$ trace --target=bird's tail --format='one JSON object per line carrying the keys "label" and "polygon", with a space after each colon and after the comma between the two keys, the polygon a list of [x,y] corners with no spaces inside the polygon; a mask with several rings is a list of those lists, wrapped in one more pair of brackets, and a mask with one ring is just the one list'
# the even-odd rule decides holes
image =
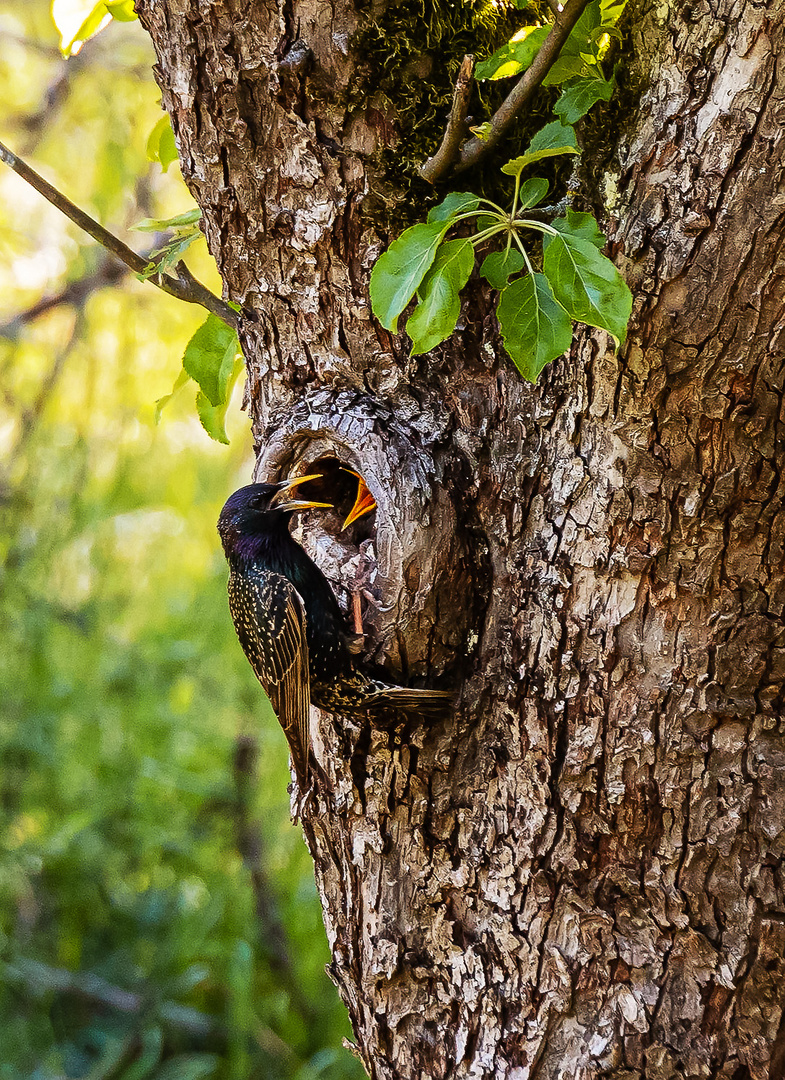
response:
{"label": "bird's tail", "polygon": [[415,714],[421,714],[430,718],[445,717],[451,713],[455,705],[455,696],[452,692],[426,689],[417,689],[387,685],[382,685],[377,692],[373,694],[368,703],[371,708],[387,708]]}

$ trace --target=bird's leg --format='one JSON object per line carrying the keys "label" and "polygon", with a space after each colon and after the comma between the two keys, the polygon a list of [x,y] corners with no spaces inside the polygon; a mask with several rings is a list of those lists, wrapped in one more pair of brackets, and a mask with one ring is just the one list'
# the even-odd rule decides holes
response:
{"label": "bird's leg", "polygon": [[361,601],[364,590],[360,590],[352,589],[351,595],[352,597],[352,609],[354,632],[360,636],[364,636],[364,633],[362,620]]}

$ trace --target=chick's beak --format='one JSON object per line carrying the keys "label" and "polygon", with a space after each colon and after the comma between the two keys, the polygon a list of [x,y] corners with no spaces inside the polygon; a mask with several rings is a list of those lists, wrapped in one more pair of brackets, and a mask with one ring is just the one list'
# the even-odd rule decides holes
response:
{"label": "chick's beak", "polygon": [[311,474],[287,479],[279,483],[279,490],[273,498],[270,504],[271,508],[286,511],[298,511],[313,508],[331,508],[333,504],[323,502],[292,498],[288,498],[294,488],[306,482],[321,479],[321,474]]}
{"label": "chick's beak", "polygon": [[342,527],[342,531],[361,517],[370,512],[376,508],[376,501],[367,486],[362,476],[352,470],[344,470],[357,477],[358,483],[358,489],[355,502]]}

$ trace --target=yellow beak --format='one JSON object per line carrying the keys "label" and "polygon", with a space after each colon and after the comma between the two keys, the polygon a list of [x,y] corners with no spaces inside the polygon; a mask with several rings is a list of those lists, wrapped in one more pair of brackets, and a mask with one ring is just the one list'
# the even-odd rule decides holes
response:
{"label": "yellow beak", "polygon": [[357,478],[358,482],[358,489],[355,502],[342,527],[342,532],[361,517],[375,509],[377,504],[373,496],[361,475],[349,469],[345,469]]}
{"label": "yellow beak", "polygon": [[290,499],[286,498],[294,488],[306,482],[321,479],[321,474],[310,474],[287,479],[278,485],[280,489],[273,498],[270,505],[282,510],[304,510],[310,508],[331,508],[333,504],[308,500]]}

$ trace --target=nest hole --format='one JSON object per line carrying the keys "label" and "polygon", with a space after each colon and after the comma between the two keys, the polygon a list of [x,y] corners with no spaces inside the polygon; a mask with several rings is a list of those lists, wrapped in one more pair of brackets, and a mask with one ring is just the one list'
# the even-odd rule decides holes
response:
{"label": "nest hole", "polygon": [[308,463],[306,472],[320,477],[298,487],[298,495],[305,499],[333,504],[330,509],[320,509],[301,515],[294,530],[295,536],[331,583],[351,629],[356,633],[368,634],[368,617],[380,607],[381,600],[375,539],[376,509],[371,510],[345,528],[344,523],[355,505],[363,476],[335,457],[325,456]]}

